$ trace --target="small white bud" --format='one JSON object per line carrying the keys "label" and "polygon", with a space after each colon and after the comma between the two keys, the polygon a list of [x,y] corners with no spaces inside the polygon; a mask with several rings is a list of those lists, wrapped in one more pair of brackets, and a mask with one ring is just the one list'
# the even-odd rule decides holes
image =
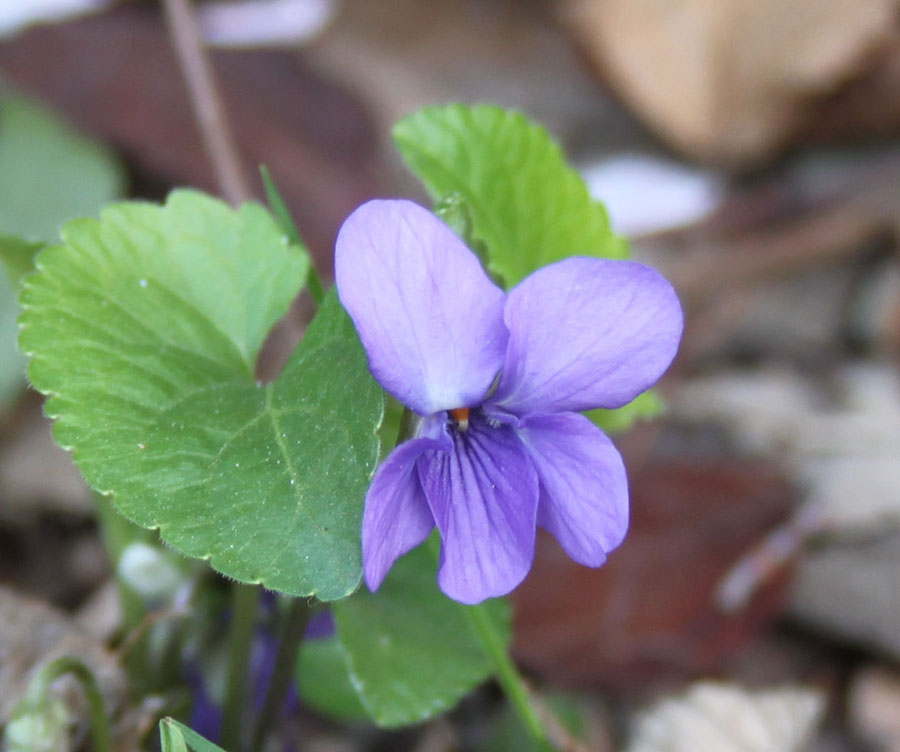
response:
{"label": "small white bud", "polygon": [[134,542],[126,548],[119,559],[118,570],[119,577],[140,595],[148,600],[152,600],[172,597],[185,579],[185,575],[170,561],[164,552],[157,548],[141,542]]}

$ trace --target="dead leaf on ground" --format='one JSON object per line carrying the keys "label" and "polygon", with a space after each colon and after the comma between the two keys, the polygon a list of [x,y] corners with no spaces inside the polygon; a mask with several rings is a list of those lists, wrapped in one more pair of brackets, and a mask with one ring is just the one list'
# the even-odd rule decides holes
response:
{"label": "dead leaf on ground", "polygon": [[696,378],[678,387],[671,402],[672,414],[684,422],[716,421],[727,427],[747,450],[779,460],[793,471],[796,482],[808,489],[808,503],[819,508],[818,516],[828,530],[842,534],[874,534],[900,529],[900,465],[897,461],[898,438],[900,434],[900,376],[891,363],[863,362],[845,366],[827,379],[813,380],[794,370],[771,368],[750,372],[723,372],[707,378]]}
{"label": "dead leaf on ground", "polygon": [[748,164],[770,155],[795,133],[809,113],[809,103],[815,98],[830,93],[865,67],[866,60],[890,41],[898,5],[894,0],[691,0],[567,0],[561,17],[605,77],[642,119],[671,144],[693,157],[728,164]]}
{"label": "dead leaf on ground", "polygon": [[645,468],[632,479],[631,500],[632,521],[627,539],[599,570],[574,564],[548,536],[541,537],[533,572],[513,596],[516,622],[514,654],[528,667],[557,683],[606,685],[619,691],[720,668],[769,623],[779,610],[784,587],[784,577],[768,582],[746,610],[728,617],[717,609],[714,595],[720,579],[741,555],[786,517],[793,504],[794,489],[769,465],[728,461],[693,461]]}
{"label": "dead leaf on ground", "polygon": [[858,645],[867,650],[886,653],[900,660],[900,546],[900,534],[888,534],[876,539],[863,539],[835,542],[804,554],[797,569],[790,590],[787,612],[793,619],[840,640]]}
{"label": "dead leaf on ground", "polygon": [[627,747],[627,752],[694,752],[698,750],[714,750],[718,752],[799,752],[814,731],[824,711],[824,699],[819,692],[807,689],[784,688],[761,691],[750,691],[738,686],[708,682],[695,685],[683,696],[664,699],[638,717],[631,742]]}
{"label": "dead leaf on ground", "polygon": [[895,752],[900,749],[900,674],[896,671],[883,666],[873,665],[862,669],[854,679],[850,688],[848,702],[848,712],[852,726],[875,749]]}

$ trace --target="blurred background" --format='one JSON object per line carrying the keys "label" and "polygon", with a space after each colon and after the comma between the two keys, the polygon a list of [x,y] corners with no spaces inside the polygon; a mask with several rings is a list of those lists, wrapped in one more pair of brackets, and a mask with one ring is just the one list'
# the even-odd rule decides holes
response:
{"label": "blurred background", "polygon": [[[660,389],[666,414],[616,437],[632,480],[632,529],[624,544],[599,571],[575,566],[550,539],[542,540],[533,573],[516,594],[516,657],[536,687],[577,715],[588,750],[900,750],[900,256],[900,2],[887,0],[210,0],[196,5],[249,181],[260,198],[257,165],[268,164],[325,278],[330,278],[332,242],[341,221],[356,205],[374,196],[426,197],[391,147],[390,128],[398,118],[428,104],[489,102],[520,109],[550,129],[610,214],[614,230],[630,238],[633,257],[659,267],[677,285],[688,319],[682,351]],[[62,222],[120,196],[160,199],[175,185],[216,188],[160,10],[154,3],[102,0],[4,0],[0,6],[0,232],[47,242]],[[15,279],[0,278],[0,725],[8,716],[34,663],[67,640],[108,660],[103,648],[120,619],[89,493],[67,456],[52,443],[38,396],[26,389],[22,358],[15,352]],[[345,736],[336,726],[313,720],[305,725],[308,750],[466,748],[457,729],[484,722],[478,703],[491,701],[489,688],[452,715],[402,737]],[[301,302],[273,336],[273,362],[300,337],[308,311]],[[496,722],[490,750],[525,749]]]}

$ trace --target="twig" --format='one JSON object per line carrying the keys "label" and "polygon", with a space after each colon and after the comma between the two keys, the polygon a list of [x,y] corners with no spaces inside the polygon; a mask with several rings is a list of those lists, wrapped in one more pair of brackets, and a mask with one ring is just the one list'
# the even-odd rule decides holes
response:
{"label": "twig", "polygon": [[692,303],[696,303],[729,287],[753,284],[802,272],[812,267],[848,258],[860,253],[870,241],[889,234],[890,228],[883,221],[852,208],[840,207],[804,217],[772,230],[749,234],[736,241],[720,243],[683,259],[672,267],[670,276],[683,298]]}
{"label": "twig", "polygon": [[202,42],[198,24],[188,0],[162,0],[169,31],[181,69],[185,79],[195,118],[200,129],[207,154],[212,165],[219,190],[224,198],[231,204],[236,206],[247,200],[250,196],[233,136],[224,114],[211,63]]}

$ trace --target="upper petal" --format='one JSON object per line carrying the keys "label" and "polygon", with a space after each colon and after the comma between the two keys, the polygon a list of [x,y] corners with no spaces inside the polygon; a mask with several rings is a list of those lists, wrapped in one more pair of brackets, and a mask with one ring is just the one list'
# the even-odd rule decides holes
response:
{"label": "upper petal", "polygon": [[391,394],[421,415],[480,403],[502,365],[507,335],[502,319],[505,294],[487,278],[477,258],[447,226],[426,209],[406,200],[377,200],[362,205],[347,218],[338,235],[335,253],[336,284],[341,302],[353,320],[365,348],[373,375]]}
{"label": "upper petal", "polygon": [[560,413],[551,415],[532,415],[521,421],[518,431],[531,457],[540,480],[541,490],[538,512],[538,524],[553,534],[565,550],[575,561],[588,566],[599,566],[605,561],[607,553],[617,547],[624,537],[628,526],[628,487],[625,469],[620,454],[605,434],[584,416],[572,413]]}
{"label": "upper petal", "polygon": [[479,416],[472,416],[466,432],[453,431],[454,452],[430,452],[420,460],[419,470],[424,490],[442,538],[441,560],[438,575],[439,586],[448,596],[463,603],[472,604],[508,593],[523,580],[533,561],[538,490],[537,476],[520,440],[510,426],[491,427]]}
{"label": "upper petal", "polygon": [[434,520],[424,495],[415,464],[423,453],[437,448],[439,443],[426,437],[405,442],[395,448],[377,470],[366,496],[362,530],[363,565],[366,583],[372,591],[377,589],[396,559],[422,542],[434,528]]}
{"label": "upper petal", "polygon": [[492,402],[517,415],[539,412],[580,411],[599,407],[614,408],[623,406],[658,380],[674,358],[682,334],[683,316],[674,288],[656,270],[635,262],[573,257],[543,268],[530,275],[508,294],[504,315],[509,338],[501,382]]}

